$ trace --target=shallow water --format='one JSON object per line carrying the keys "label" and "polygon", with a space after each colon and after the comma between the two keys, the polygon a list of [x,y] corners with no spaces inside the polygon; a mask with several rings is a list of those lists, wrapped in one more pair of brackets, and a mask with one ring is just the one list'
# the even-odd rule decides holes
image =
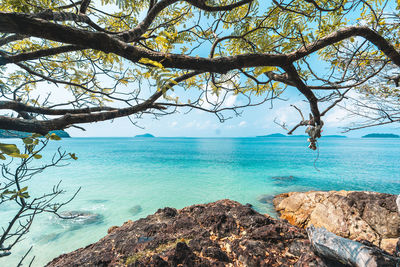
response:
{"label": "shallow water", "polygon": [[[329,138],[321,139],[319,154],[308,149],[306,138],[148,138],[72,138],[52,143],[48,150],[61,146],[69,152],[75,152],[79,158],[68,166],[50,169],[34,178],[29,184],[31,194],[38,194],[50,191],[53,185],[62,180],[62,187],[68,191],[66,197],[71,195],[78,187],[83,187],[77,197],[62,211],[83,211],[99,214],[99,220],[88,224],[62,221],[44,213],[37,217],[26,239],[14,250],[12,256],[0,259],[0,266],[15,266],[21,254],[34,244],[32,255],[36,256],[34,266],[42,266],[54,257],[94,242],[104,236],[110,226],[119,225],[130,219],[135,220],[153,213],[159,208],[167,206],[178,208],[193,204],[209,202],[224,198],[228,198],[244,203],[250,203],[260,212],[273,214],[272,206],[267,203],[270,195],[291,191],[320,190],[365,190],[400,194],[400,139],[371,139]],[[9,207],[0,207],[0,221],[2,227],[12,213]],[[47,160],[45,154],[42,160]]]}

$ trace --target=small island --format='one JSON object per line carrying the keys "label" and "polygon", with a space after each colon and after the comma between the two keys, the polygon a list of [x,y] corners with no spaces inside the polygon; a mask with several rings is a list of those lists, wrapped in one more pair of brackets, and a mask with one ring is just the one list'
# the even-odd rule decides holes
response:
{"label": "small island", "polygon": [[[31,135],[31,133],[18,131],[10,130],[1,130],[0,128],[0,138],[23,138],[27,137]],[[49,132],[51,134],[53,133],[62,138],[70,138],[70,136],[66,131],[60,130],[57,130]]]}
{"label": "small island", "polygon": [[389,134],[375,133],[371,133],[373,134],[368,134],[361,137],[364,138],[399,138],[400,136],[395,134]]}
{"label": "small island", "polygon": [[149,133],[144,133],[146,134],[136,135],[135,138],[154,138],[155,136]]}

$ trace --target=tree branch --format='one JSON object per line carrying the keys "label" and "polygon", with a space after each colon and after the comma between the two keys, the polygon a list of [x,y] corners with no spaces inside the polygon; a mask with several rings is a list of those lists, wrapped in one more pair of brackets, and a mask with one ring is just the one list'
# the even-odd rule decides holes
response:
{"label": "tree branch", "polygon": [[21,131],[37,133],[44,135],[50,131],[63,129],[74,124],[102,121],[123,117],[153,109],[166,109],[161,105],[154,102],[159,98],[168,90],[180,82],[200,74],[202,72],[190,72],[174,79],[174,81],[169,82],[160,90],[156,92],[145,101],[134,106],[123,108],[106,108],[102,109],[97,107],[97,112],[94,112],[96,108],[88,108],[91,113],[87,113],[87,109],[79,109],[85,113],[76,113],[76,111],[69,113],[65,113],[66,109],[62,110],[56,110],[50,111],[45,108],[39,108],[24,106],[14,102],[0,102],[3,106],[18,109],[27,109],[33,112],[37,112],[42,114],[53,115],[63,114],[63,116],[58,118],[47,120],[27,120],[25,119],[0,116],[0,129]]}

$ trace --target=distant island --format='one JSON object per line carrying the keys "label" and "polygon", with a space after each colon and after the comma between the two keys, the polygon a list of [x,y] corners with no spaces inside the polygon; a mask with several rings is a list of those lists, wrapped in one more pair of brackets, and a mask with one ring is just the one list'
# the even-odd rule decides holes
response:
{"label": "distant island", "polygon": [[144,138],[142,137],[149,138],[154,138],[155,136],[149,133],[145,133],[147,134],[137,135],[136,134],[135,138]]}
{"label": "distant island", "polygon": [[[272,137],[306,137],[307,139],[308,135],[286,135],[279,133],[276,133],[272,134],[259,136],[255,136],[259,138]],[[324,135],[321,137],[336,138],[347,138],[347,136],[341,135]]]}
{"label": "distant island", "polygon": [[399,138],[400,136],[395,134],[385,134],[375,133],[371,133],[373,134],[368,134],[361,137],[364,138]]}
{"label": "distant island", "polygon": [[[0,129],[0,138],[23,138],[27,137],[31,135],[31,133],[25,132],[16,131],[12,130],[4,130]],[[66,131],[60,130],[57,130],[49,132],[51,134],[53,133],[62,138],[70,138],[70,136]]]}

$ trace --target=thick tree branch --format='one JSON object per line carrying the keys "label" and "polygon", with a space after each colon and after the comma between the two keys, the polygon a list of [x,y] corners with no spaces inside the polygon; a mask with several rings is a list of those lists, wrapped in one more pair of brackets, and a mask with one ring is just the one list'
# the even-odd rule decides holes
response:
{"label": "thick tree branch", "polygon": [[359,36],[364,38],[376,46],[389,58],[398,66],[400,66],[400,54],[393,45],[375,31],[371,29],[366,26],[351,26],[336,31],[322,38],[303,47],[298,50],[288,54],[289,60],[293,62],[305,57],[315,52],[328,46],[344,40],[351,37]]}
{"label": "thick tree branch", "polygon": [[[69,43],[83,47],[90,48],[102,51],[106,53],[113,53],[134,62],[138,62],[142,58],[147,58],[157,62],[161,62],[164,67],[199,71],[203,71],[219,73],[225,73],[231,70],[249,67],[264,66],[280,66],[287,63],[287,56],[276,54],[245,54],[233,56],[214,58],[209,58],[195,57],[177,54],[162,53],[148,50],[127,44],[105,33],[98,33],[75,29],[70,27],[49,22],[37,19],[33,19],[26,15],[14,13],[6,13],[0,12],[0,31],[14,33],[14,32],[65,43]],[[0,66],[6,64],[0,62]]]}
{"label": "thick tree branch", "polygon": [[[128,43],[136,41],[141,37],[150,26],[159,13],[167,7],[179,1],[180,0],[161,0],[152,6],[148,13],[141,23],[134,28],[126,32],[122,33],[118,35],[121,39]],[[207,6],[204,1],[190,0],[185,1],[203,10],[212,12],[213,11],[226,11],[231,10],[237,7],[250,3],[255,0],[246,0],[240,1],[234,4],[223,6]]]}
{"label": "thick tree branch", "polygon": [[[166,84],[162,89],[157,91],[144,102],[131,107],[121,108],[114,108],[106,107],[104,108],[96,107],[84,109],[73,110],[67,113],[68,109],[50,110],[46,108],[32,107],[19,103],[13,102],[8,102],[4,101],[0,102],[0,108],[6,108],[18,111],[25,110],[23,111],[47,115],[63,115],[63,116],[55,119],[45,120],[29,120],[18,118],[13,118],[4,116],[0,116],[0,129],[21,131],[38,133],[43,135],[52,130],[60,130],[75,124],[102,121],[123,117],[153,109],[166,109],[160,104],[155,103],[163,94],[178,83],[195,76],[202,72],[190,72],[174,79],[175,80]],[[80,111],[83,113],[78,113]]]}
{"label": "thick tree branch", "polygon": [[126,42],[130,43],[131,42],[136,41],[143,35],[160,12],[167,7],[179,1],[180,0],[162,0],[153,5],[153,6],[149,11],[144,19],[134,28],[128,31],[119,34],[118,37],[125,41]]}
{"label": "thick tree branch", "polygon": [[13,34],[15,35],[8,36],[4,38],[0,39],[0,46],[2,46],[11,42],[17,41],[26,38],[26,36],[18,34]]}
{"label": "thick tree branch", "polygon": [[313,115],[314,122],[318,125],[322,124],[321,123],[320,118],[321,116],[318,107],[318,100],[310,88],[308,88],[306,84],[302,81],[296,69],[293,65],[289,65],[284,67],[284,69],[287,73],[288,77],[288,79],[292,81],[297,89],[306,97],[309,102],[311,111]]}
{"label": "thick tree branch", "polygon": [[67,46],[62,46],[53,48],[49,48],[41,50],[30,52],[23,53],[15,55],[7,55],[3,52],[0,51],[0,65],[4,65],[10,63],[17,63],[23,61],[33,60],[49,56],[51,56],[73,51],[82,50],[82,47],[81,47],[74,45],[65,45]]}
{"label": "thick tree branch", "polygon": [[264,73],[268,78],[272,80],[281,82],[287,85],[294,86],[296,86],[295,82],[291,81],[286,73],[284,74],[279,74],[273,72],[273,71],[269,71]]}
{"label": "thick tree branch", "polygon": [[185,1],[196,7],[205,11],[213,12],[220,11],[229,11],[235,8],[242,6],[246,4],[252,3],[255,0],[244,0],[236,2],[237,3],[221,6],[210,6],[205,3],[207,1],[191,0],[187,0]]}
{"label": "thick tree branch", "polygon": [[76,114],[91,113],[95,112],[108,111],[117,110],[117,108],[107,107],[92,107],[77,109],[56,109],[41,107],[30,106],[20,102],[14,101],[0,101],[0,109],[6,110],[7,109],[12,110],[18,112],[28,112],[37,114],[48,115],[55,115]]}
{"label": "thick tree branch", "polygon": [[85,14],[88,7],[89,7],[91,0],[83,0],[81,3],[79,11],[80,14]]}
{"label": "thick tree branch", "polygon": [[209,58],[195,57],[178,54],[163,53],[152,51],[127,44],[105,33],[92,32],[76,29],[70,27],[32,18],[24,14],[0,12],[0,31],[10,33],[23,34],[65,43],[68,43],[109,53],[114,53],[123,57],[133,62],[137,62],[142,58],[146,58],[162,63],[164,67],[192,70],[216,72],[217,73],[225,73],[230,70],[249,67],[266,66],[276,66],[280,67],[287,64],[288,60],[293,62],[302,58],[320,49],[353,36],[362,36],[378,46],[396,65],[400,66],[400,55],[391,44],[378,34],[366,27],[356,26],[345,28],[323,38],[287,55],[281,54],[244,54],[233,56],[214,58]]}

